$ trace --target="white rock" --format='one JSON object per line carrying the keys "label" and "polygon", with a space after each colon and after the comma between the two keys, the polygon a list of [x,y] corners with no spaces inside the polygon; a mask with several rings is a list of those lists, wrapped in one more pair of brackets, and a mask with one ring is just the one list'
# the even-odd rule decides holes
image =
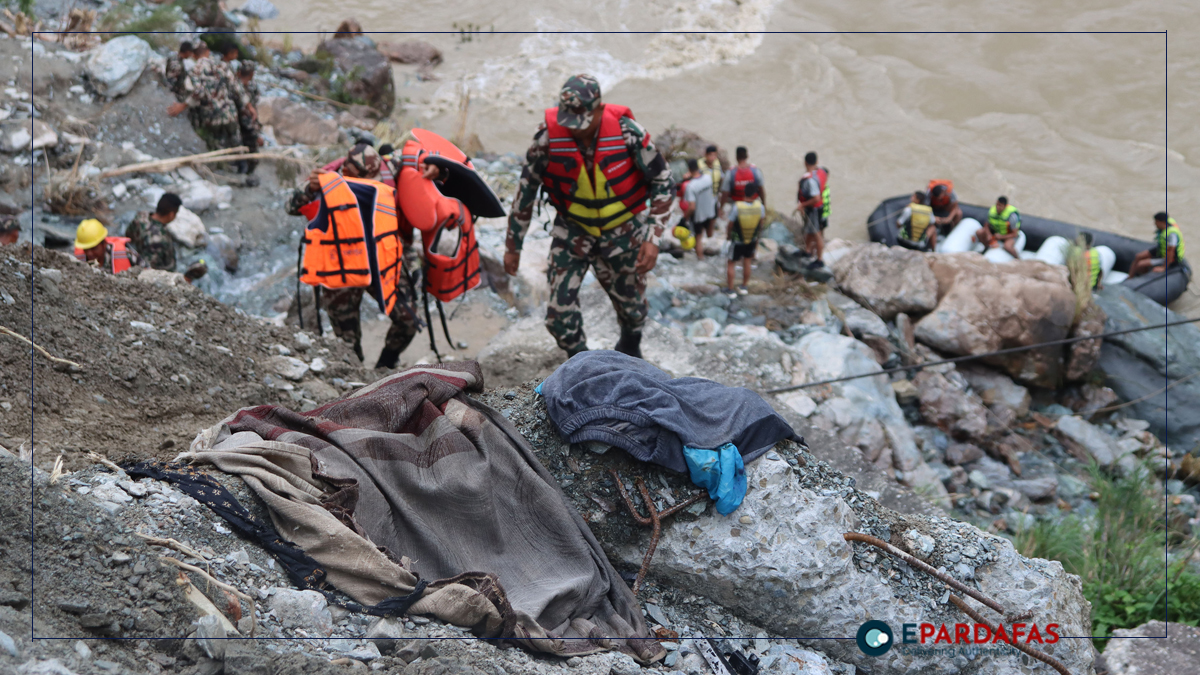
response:
{"label": "white rock", "polygon": [[322,373],[327,369],[328,365],[324,359],[320,357],[315,357],[310,364],[310,370],[315,373]]}
{"label": "white rock", "polygon": [[0,127],[0,151],[9,153],[28,152],[34,149],[57,146],[58,142],[58,136],[52,127],[37,118],[4,122]]}
{"label": "white rock", "polygon": [[240,11],[244,14],[266,20],[275,18],[279,13],[277,8],[268,0],[248,0],[240,7]]}
{"label": "white rock", "polygon": [[399,641],[406,637],[405,622],[401,619],[386,617],[380,617],[373,621],[366,632],[365,637],[381,652],[388,653],[395,650],[399,645]]}
{"label": "white rock", "polygon": [[156,332],[157,328],[152,324],[140,321],[130,321],[129,325],[133,328],[140,331],[150,333]]}
{"label": "white rock", "polygon": [[687,329],[687,333],[688,337],[698,337],[705,338],[718,336],[721,332],[721,325],[713,319],[706,317],[690,324]]}
{"label": "white rock", "polygon": [[300,331],[294,334],[293,337],[297,351],[304,352],[313,346],[313,339],[306,332]]}
{"label": "white rock", "polygon": [[1097,427],[1077,416],[1065,416],[1058,419],[1056,429],[1061,433],[1084,448],[1103,468],[1118,464],[1125,472],[1137,465],[1131,454],[1123,453],[1116,440]]}
{"label": "white rock", "polygon": [[332,615],[328,609],[325,597],[316,591],[308,590],[301,591],[284,588],[274,588],[268,605],[275,613],[276,617],[285,628],[302,629],[314,635],[326,635],[332,631]]}
{"label": "white rock", "polygon": [[270,362],[272,367],[276,373],[292,381],[300,381],[309,370],[309,365],[302,360],[295,357],[287,356],[273,356]]}
{"label": "white rock", "polygon": [[906,531],[903,535],[903,538],[907,547],[909,552],[916,557],[926,561],[935,550],[935,543],[933,538],[914,529]]}
{"label": "white rock", "polygon": [[763,337],[771,333],[765,326],[753,326],[747,325],[733,324],[724,327],[721,334],[725,337],[747,336],[758,337]]}
{"label": "white rock", "polygon": [[810,416],[817,408],[817,403],[809,396],[801,392],[792,392],[781,396],[779,400],[800,415],[804,417]]}
{"label": "white rock", "polygon": [[127,187],[122,183],[118,183],[112,187],[112,192],[114,196],[118,199],[123,199],[127,195],[128,191]]}
{"label": "white rock", "polygon": [[212,659],[221,660],[224,656],[227,633],[221,618],[215,615],[205,615],[197,620],[197,627],[195,638],[198,646]]}
{"label": "white rock", "polygon": [[112,98],[124,95],[133,88],[154,53],[147,42],[134,35],[125,35],[108,41],[94,50],[86,65],[86,73],[94,89],[100,94]]}
{"label": "white rock", "polygon": [[167,225],[167,229],[171,236],[179,242],[191,248],[200,248],[206,245],[208,234],[205,225],[197,214],[184,205],[180,207],[175,219]]}

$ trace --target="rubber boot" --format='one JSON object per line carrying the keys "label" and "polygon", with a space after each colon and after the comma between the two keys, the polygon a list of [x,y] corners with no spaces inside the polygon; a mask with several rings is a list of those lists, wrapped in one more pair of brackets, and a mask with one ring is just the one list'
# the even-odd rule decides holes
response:
{"label": "rubber boot", "polygon": [[586,343],[580,343],[576,348],[567,350],[568,358],[572,357],[580,353],[588,350]]}
{"label": "rubber boot", "polygon": [[617,351],[636,358],[643,358],[640,348],[641,333],[632,333],[623,328],[618,342],[614,348]]}
{"label": "rubber boot", "polygon": [[395,368],[398,362],[401,351],[384,347],[375,366],[376,369],[385,369],[390,370]]}
{"label": "rubber boot", "polygon": [[353,346],[356,355],[360,362],[364,361],[364,356],[361,344],[361,342],[355,342]]}

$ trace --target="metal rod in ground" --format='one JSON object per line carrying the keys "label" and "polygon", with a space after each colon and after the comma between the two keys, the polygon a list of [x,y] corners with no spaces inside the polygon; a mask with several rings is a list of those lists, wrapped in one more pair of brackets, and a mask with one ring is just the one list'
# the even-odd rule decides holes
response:
{"label": "metal rod in ground", "polygon": [[844,539],[848,541],[856,541],[873,546],[901,559],[908,564],[936,578],[955,589],[977,600],[1003,616],[1007,614],[1005,608],[997,601],[947,575],[900,549],[874,536],[853,532],[843,534]]}
{"label": "metal rod in ground", "polygon": [[[1016,649],[1050,666],[1063,675],[1071,675],[1066,666],[1056,659],[1044,653],[1027,646],[1014,639],[1009,644]],[[995,632],[995,627],[984,619],[981,615],[973,610],[960,598],[951,594],[948,600],[977,623],[987,626],[989,632]]]}
{"label": "metal rod in ground", "polygon": [[766,394],[773,394],[880,375],[903,371],[918,370],[939,365],[953,363],[1030,350],[1048,346],[1063,345],[1086,340],[1102,339],[1107,337],[1191,323],[1200,322],[1200,317],[1154,325],[1114,331],[1095,335],[1081,336],[1017,347],[1002,349],[975,355],[967,355],[919,364],[898,367],[867,373],[766,390]]}

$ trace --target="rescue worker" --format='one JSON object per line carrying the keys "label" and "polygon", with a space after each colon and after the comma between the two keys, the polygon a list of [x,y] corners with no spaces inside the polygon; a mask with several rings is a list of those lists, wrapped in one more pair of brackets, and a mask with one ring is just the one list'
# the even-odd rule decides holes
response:
{"label": "rescue worker", "polygon": [[936,249],[938,230],[933,224],[934,218],[932,208],[926,204],[927,194],[923,191],[918,190],[913,193],[910,204],[905,208],[897,220],[899,231],[898,235],[902,246],[916,250],[931,251]]}
{"label": "rescue worker", "polygon": [[1094,240],[1094,236],[1090,233],[1085,232],[1081,235],[1083,247],[1082,255],[1084,256],[1088,277],[1089,289],[1102,290],[1101,280],[1102,270],[1102,265],[1099,253],[1093,246]]}
{"label": "rescue worker", "polygon": [[[745,199],[734,202],[727,227],[727,237],[732,244],[727,263],[727,287],[725,291],[730,298],[748,294],[748,285],[751,274],[751,267],[755,258],[762,226],[765,220],[766,213],[764,205],[758,195],[758,184],[749,182],[744,189]],[[743,283],[734,291],[735,270],[739,261],[743,264]]]}
{"label": "rescue worker", "polygon": [[4,215],[0,217],[0,246],[5,246],[15,244],[19,239],[21,231],[18,219],[14,216],[8,215]]}
{"label": "rescue worker", "polygon": [[1136,254],[1130,272],[1130,276],[1139,276],[1150,272],[1159,273],[1185,261],[1185,245],[1181,231],[1176,221],[1165,212],[1159,212],[1154,215],[1154,222],[1156,229],[1154,247]]}
{"label": "rescue worker", "polygon": [[240,144],[240,131],[238,125],[238,94],[230,70],[218,59],[212,58],[208,46],[201,41],[195,45],[196,64],[187,75],[187,93],[185,100],[171,105],[166,112],[173,118],[186,110],[196,132],[205,143],[210,151],[236,147]]}
{"label": "rescue worker", "polygon": [[[374,367],[389,369],[395,368],[401,354],[408,346],[419,330],[415,309],[414,293],[406,278],[416,256],[411,227],[401,225],[400,230],[405,253],[405,264],[397,291],[398,299],[389,315],[391,324],[385,338],[385,344]],[[335,335],[352,346],[359,359],[363,360],[360,308],[364,291],[363,287],[333,289],[326,288],[321,291],[321,305],[328,313]],[[379,155],[371,145],[359,144],[352,148],[341,165],[339,173],[345,177],[378,180],[381,164]],[[318,169],[311,172],[304,188],[297,188],[288,202],[287,211],[290,215],[301,215],[301,208],[321,197],[321,173],[328,173]],[[438,173],[436,167],[428,167],[427,173]]]}
{"label": "rescue worker", "polygon": [[528,150],[517,195],[510,213],[504,265],[507,274],[517,274],[524,237],[529,227],[539,188],[544,188],[557,214],[553,225],[548,274],[550,293],[545,326],[569,357],[587,349],[579,303],[579,290],[589,266],[613,303],[622,332],[614,349],[640,358],[640,340],[649,308],[645,296],[645,274],[656,266],[660,239],[668,224],[674,197],[671,170],[628,107],[602,102],[600,84],[591,75],[581,74],[569,78],[561,89],[558,106],[548,108]]}
{"label": "rescue worker", "polygon": [[734,152],[738,164],[724,174],[721,187],[722,204],[739,201],[748,201],[744,191],[746,185],[754,182],[757,186],[757,193],[765,206],[766,200],[763,177],[761,171],[754,165],[749,162],[747,148],[739,145]]}
{"label": "rescue worker", "polygon": [[927,189],[929,204],[935,217],[934,224],[943,231],[948,231],[954,228],[963,218],[963,214],[953,187],[953,182],[946,180],[931,180]]}
{"label": "rescue worker", "polygon": [[393,170],[394,160],[394,145],[385,143],[379,146],[378,153],[381,159],[380,181],[391,187],[396,187],[395,175]]}
{"label": "rescue worker", "polygon": [[994,248],[1001,245],[1013,258],[1020,258],[1015,246],[1021,223],[1019,211],[1009,204],[1006,196],[1000,196],[994,205],[990,207],[987,215],[988,223],[976,232],[975,238],[987,248]]}
{"label": "rescue worker", "polygon": [[[257,116],[257,107],[260,95],[258,85],[254,80],[256,65],[254,61],[246,60],[240,63],[237,75],[237,83],[241,90],[239,97],[241,103],[238,116],[241,144],[252,152],[265,143],[260,134],[261,124]],[[256,159],[238,160],[238,172],[248,175],[247,184],[251,187],[258,185],[258,179],[251,176],[259,163]]]}
{"label": "rescue worker", "polygon": [[164,66],[164,78],[170,91],[175,95],[177,101],[183,102],[187,99],[186,80],[188,73],[188,61],[194,58],[192,42],[182,41],[179,46],[177,53],[168,55]]}
{"label": "rescue worker", "polygon": [[141,264],[141,259],[137,252],[130,244],[130,240],[125,237],[109,236],[107,228],[97,219],[85,219],[77,226],[74,255],[78,260],[97,266],[106,271],[116,274]]}
{"label": "rescue worker", "polygon": [[[694,231],[697,240],[696,249],[698,259],[703,260],[704,254],[702,242],[703,236],[714,237],[716,219],[719,208],[721,185],[723,181],[723,172],[716,145],[710,145],[706,147],[704,157],[697,161],[697,169],[702,177],[707,177],[702,183],[711,183],[711,200],[703,199],[696,194],[696,212],[693,217]],[[709,212],[708,204],[711,203],[711,217],[707,217]]]}
{"label": "rescue worker", "polygon": [[[694,247],[699,261],[704,259],[703,238],[706,234],[710,239],[714,233],[717,210],[717,198],[719,193],[720,175],[720,165],[718,161],[714,169],[711,164],[702,165],[699,160],[688,160],[690,178],[687,182],[682,200],[688,204],[688,215],[695,240]],[[713,149],[711,154],[715,157],[715,146],[709,146]]]}
{"label": "rescue worker", "polygon": [[125,235],[129,242],[140,254],[145,264],[154,269],[176,271],[176,254],[174,242],[166,227],[175,219],[182,202],[178,195],[167,192],[160,197],[154,213],[138,212],[130,223],[126,226]]}
{"label": "rescue worker", "polygon": [[809,269],[816,269],[824,265],[822,258],[824,249],[823,232],[828,223],[829,204],[828,169],[817,164],[818,158],[816,152],[808,152],[805,156],[805,173],[800,180],[797,195],[799,202],[797,209],[804,213],[804,225],[803,230],[806,250],[813,259],[809,264]]}

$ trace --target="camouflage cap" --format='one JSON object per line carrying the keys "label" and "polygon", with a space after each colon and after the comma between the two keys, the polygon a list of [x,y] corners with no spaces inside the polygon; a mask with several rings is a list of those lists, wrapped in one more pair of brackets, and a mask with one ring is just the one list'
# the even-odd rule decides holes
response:
{"label": "camouflage cap", "polygon": [[353,164],[359,172],[361,178],[376,178],[380,172],[381,160],[379,155],[375,149],[371,146],[366,144],[359,144],[354,146],[347,156],[347,162]]}
{"label": "camouflage cap", "polygon": [[569,129],[585,129],[591,124],[594,112],[600,104],[601,98],[601,92],[599,83],[593,76],[585,74],[579,74],[568,79],[561,89],[557,118],[559,124]]}
{"label": "camouflage cap", "polygon": [[238,74],[245,76],[253,76],[256,71],[256,63],[248,59],[240,61]]}

